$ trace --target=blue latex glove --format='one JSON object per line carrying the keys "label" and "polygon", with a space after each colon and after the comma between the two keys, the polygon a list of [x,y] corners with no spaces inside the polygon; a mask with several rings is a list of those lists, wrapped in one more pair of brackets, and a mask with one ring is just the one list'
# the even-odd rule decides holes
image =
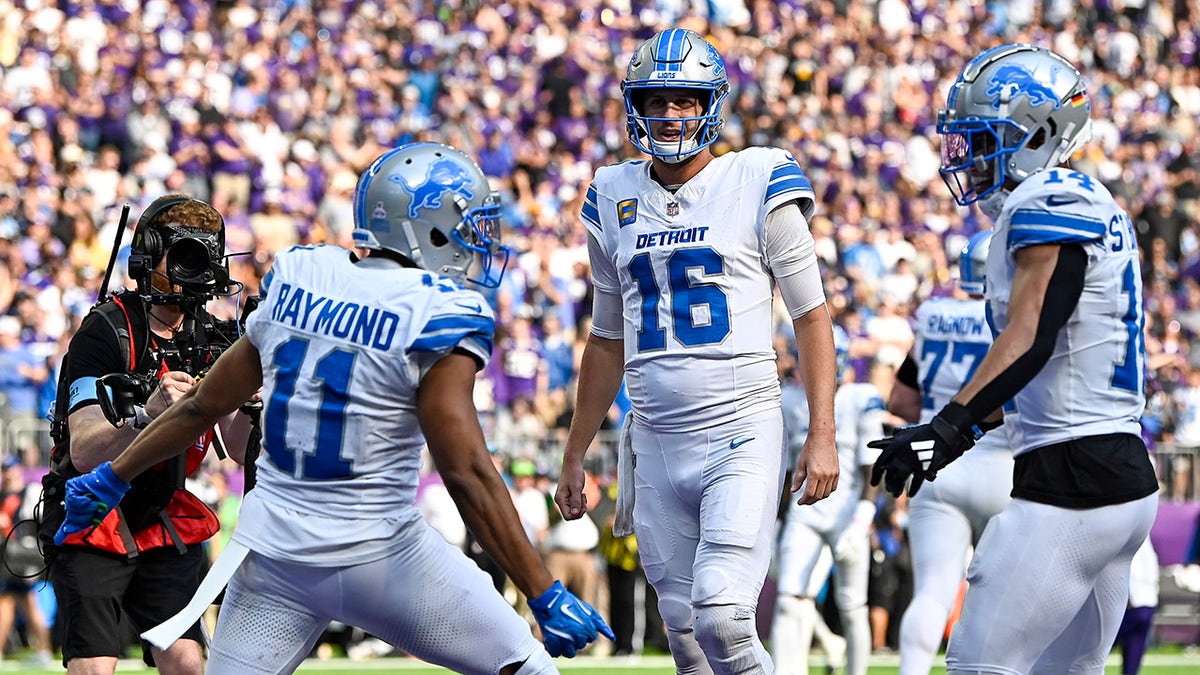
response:
{"label": "blue latex glove", "polygon": [[68,536],[99,524],[118,504],[131,486],[113,473],[109,462],[105,462],[90,472],[68,480],[65,489],[65,518],[54,538],[55,545],[62,545]]}
{"label": "blue latex glove", "polygon": [[598,632],[615,641],[615,634],[595,609],[575,596],[556,580],[552,586],[540,596],[528,601],[541,630],[545,647],[552,657],[564,656],[573,657],[577,651],[596,639]]}

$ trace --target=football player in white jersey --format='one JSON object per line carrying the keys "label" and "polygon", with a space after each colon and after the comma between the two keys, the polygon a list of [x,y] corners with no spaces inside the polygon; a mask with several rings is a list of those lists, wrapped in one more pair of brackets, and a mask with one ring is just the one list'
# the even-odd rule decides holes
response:
{"label": "football player in white jersey", "polygon": [[[1012,487],[1013,458],[1003,426],[980,438],[971,452],[939,473],[937,481],[923,487],[909,502],[908,534],[914,578],[913,597],[904,614],[900,628],[900,675],[927,675],[930,671],[965,574],[971,547],[977,544],[989,520],[1007,505]],[[960,288],[966,296],[936,297],[923,302],[916,312],[914,353],[901,368],[889,400],[889,410],[908,421],[926,423],[952,398],[972,375],[993,341],[985,316],[986,260],[993,232],[989,229],[972,235],[959,258]]]}
{"label": "football player in white jersey", "polygon": [[1078,70],[1059,55],[1037,46],[1018,44],[988,49],[968,63],[950,90],[938,123],[944,154],[942,174],[960,204],[977,203],[996,223],[987,261],[987,309],[995,340],[972,377],[927,424],[906,428],[877,443],[882,451],[871,478],[898,496],[908,481],[910,494],[974,444],[988,423],[1002,418],[1015,459],[1012,501],[989,523],[968,571],[968,590],[961,619],[952,634],[947,659],[948,673],[1101,673],[1126,606],[1130,561],[1155,519],[1157,482],[1141,436],[1139,420],[1144,406],[1144,369],[1142,285],[1135,233],[1129,217],[1099,181],[1067,166],[1068,159],[1090,138],[1090,101]]}
{"label": "football player in white jersey", "polygon": [[[870,561],[870,528],[876,512],[877,489],[868,484],[867,471],[879,454],[866,444],[882,435],[886,412],[879,389],[871,383],[841,382],[835,396],[836,442],[842,471],[838,490],[829,498],[809,507],[791,503],[782,529],[778,553],[777,594],[771,639],[776,669],[782,675],[806,675],[814,627],[819,617],[814,597],[820,591],[830,570],[826,547],[832,552],[835,571],[833,587],[846,641],[846,674],[865,675],[872,646],[867,601]],[[839,382],[848,369],[849,337],[842,328],[834,326]],[[804,410],[784,411],[790,427],[805,425]],[[788,431],[794,442],[799,439]]]}
{"label": "football player in white jersey", "polygon": [[[199,385],[153,424],[121,456],[68,484],[66,530],[85,528],[140,471],[171,455],[223,413],[237,408],[262,385],[264,434],[256,487],[246,495],[230,548],[246,556],[231,578],[218,621],[207,672],[223,674],[292,672],[300,664],[331,619],[358,626],[421,659],[464,673],[555,673],[551,656],[571,655],[601,634],[613,636],[596,612],[553,579],[526,538],[506,488],[489,458],[471,397],[475,376],[491,356],[495,318],[484,298],[466,284],[497,285],[509,252],[499,242],[500,201],[473,160],[451,146],[418,142],[383,153],[360,177],[354,200],[355,244],[368,252],[361,260],[338,246],[298,247],[279,254],[261,284],[262,304],[247,322],[247,334],[225,353]],[[427,524],[414,506],[421,451],[425,444],[468,526],[529,600],[544,635],[545,648],[482,571]]]}
{"label": "football player in white jersey", "polygon": [[815,208],[812,188],[793,156],[778,148],[756,147],[715,157],[710,147],[717,137],[729,84],[722,58],[711,44],[693,30],[669,29],[656,35],[635,50],[622,83],[631,143],[652,157],[598,169],[582,206],[595,288],[592,329],[582,356],[576,411],[567,438],[556,502],[566,519],[578,518],[590,507],[582,497],[584,455],[624,378],[633,405],[627,432],[632,481],[619,481],[619,502],[627,505],[633,487],[632,520],[647,578],[656,590],[674,661],[680,673],[770,673],[770,658],[755,632],[756,605],[770,562],[775,517],[784,473],[784,437],[770,312],[776,283],[793,319],[813,419],[796,469],[792,489],[806,505],[827,497],[838,483],[833,417],[834,347],[814,246],[806,219]]}

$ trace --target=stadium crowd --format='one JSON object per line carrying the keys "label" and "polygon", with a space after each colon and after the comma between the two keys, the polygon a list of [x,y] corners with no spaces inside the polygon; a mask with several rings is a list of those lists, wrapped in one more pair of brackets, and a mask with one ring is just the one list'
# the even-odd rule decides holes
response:
{"label": "stadium crowd", "polygon": [[[478,379],[475,397],[499,467],[508,474],[530,535],[550,553],[589,542],[596,569],[627,568],[628,553],[599,534],[556,531],[545,508],[572,406],[576,369],[592,303],[581,203],[595,167],[637,157],[628,141],[619,82],[634,46],[661,28],[677,25],[702,32],[724,53],[733,90],[718,151],[771,144],[793,151],[817,190],[819,208],[811,223],[833,317],[851,336],[855,377],[877,383],[886,397],[894,371],[912,344],[911,312],[923,298],[953,291],[958,250],[986,221],[977,210],[957,208],[940,179],[935,113],[963,62],[991,43],[1030,42],[1047,46],[1082,66],[1093,105],[1094,139],[1073,163],[1103,181],[1135,220],[1144,261],[1149,397],[1144,426],[1149,439],[1200,448],[1200,316],[1200,2],[1147,0],[916,0],[679,0],[337,1],[0,0],[0,258],[0,394],[5,451],[18,455],[31,476],[46,466],[48,442],[35,433],[54,400],[57,364],[74,330],[99,295],[126,202],[137,212],[164,191],[181,191],[211,202],[226,220],[231,275],[253,296],[276,251],[295,244],[351,244],[351,201],[357,174],[383,150],[414,139],[443,141],[471,153],[505,197],[505,241],[521,252],[492,299],[497,312],[497,355]],[[1186,454],[1159,465],[1169,499],[1197,499]],[[877,540],[883,558],[902,559],[902,502],[883,510]],[[598,491],[607,489],[616,465],[612,452],[591,453]],[[230,467],[215,466],[222,513],[232,518],[226,482],[241,483]],[[131,231],[124,231],[110,288],[127,284],[124,267]],[[236,316],[236,298],[214,302],[217,314]],[[872,617],[900,616],[893,603]],[[617,406],[609,420],[615,429],[626,409]],[[781,312],[779,340],[791,339]]]}

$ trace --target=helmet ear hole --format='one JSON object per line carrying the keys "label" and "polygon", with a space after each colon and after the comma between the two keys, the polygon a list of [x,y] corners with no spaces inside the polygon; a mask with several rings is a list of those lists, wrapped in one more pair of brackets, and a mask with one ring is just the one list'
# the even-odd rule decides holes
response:
{"label": "helmet ear hole", "polygon": [[434,228],[430,230],[430,243],[437,248],[443,247],[449,243],[449,239],[442,233],[440,229]]}
{"label": "helmet ear hole", "polygon": [[[1039,127],[1033,134],[1026,146],[1028,149],[1038,149],[1044,144],[1047,137],[1047,131],[1045,127]],[[1050,133],[1054,133],[1052,129]]]}

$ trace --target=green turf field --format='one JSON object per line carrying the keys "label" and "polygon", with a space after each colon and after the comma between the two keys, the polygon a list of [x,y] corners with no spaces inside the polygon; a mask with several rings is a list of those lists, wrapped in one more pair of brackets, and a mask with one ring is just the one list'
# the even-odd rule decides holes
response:
{"label": "green turf field", "polygon": [[[603,658],[583,657],[576,659],[558,659],[557,664],[563,673],[573,675],[674,675],[673,665],[668,655],[642,658]],[[427,666],[406,659],[381,659],[367,662],[339,661],[309,661],[298,672],[308,675],[368,675],[392,672],[408,675],[445,674],[446,670]],[[1150,654],[1144,660],[1140,675],[1200,675],[1200,654],[1176,654]],[[895,655],[873,656],[868,675],[893,675],[898,672],[899,657]],[[824,663],[819,654],[812,657],[810,673],[824,673]],[[1120,675],[1119,657],[1112,657],[1106,670],[1106,675]],[[944,666],[938,666],[932,671],[932,675],[945,674]]]}
{"label": "green turf field", "polygon": [[[366,661],[351,661],[347,659],[311,660],[305,663],[298,672],[307,675],[378,675],[382,673],[401,673],[405,675],[443,675],[450,671],[425,665],[410,659],[396,658],[385,658]],[[671,675],[675,672],[669,657],[654,656],[642,658],[606,658],[584,657],[572,660],[558,659],[557,664],[562,672],[571,675]],[[1173,653],[1151,653],[1144,660],[1140,675],[1197,675],[1200,671],[1200,653],[1181,653],[1174,649]],[[37,669],[13,659],[0,662],[0,672],[18,672],[30,675],[62,674],[63,669]],[[892,675],[898,671],[898,657],[894,655],[874,656],[868,675]],[[135,660],[122,660],[117,672],[155,672]],[[1119,657],[1114,656],[1109,661],[1106,675],[1120,674]],[[812,673],[824,673],[823,662],[819,655],[814,655],[812,662]],[[932,673],[936,675],[945,673],[944,667],[935,667]]]}

